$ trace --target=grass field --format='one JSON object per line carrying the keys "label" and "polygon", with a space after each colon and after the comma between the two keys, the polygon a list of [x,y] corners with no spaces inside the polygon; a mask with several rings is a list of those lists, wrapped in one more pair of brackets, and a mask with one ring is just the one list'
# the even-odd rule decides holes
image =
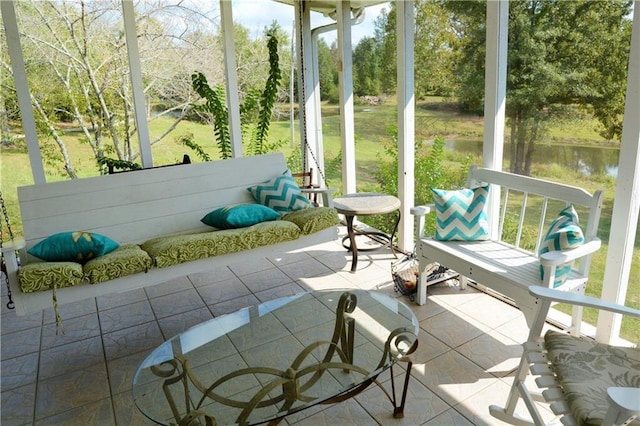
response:
{"label": "grass field", "polygon": [[[390,103],[378,106],[355,105],[356,160],[358,188],[362,190],[375,189],[376,183],[373,174],[384,152],[382,142],[390,139],[388,129],[395,127],[397,122],[395,104]],[[460,114],[450,105],[434,98],[421,101],[416,107],[416,144],[420,147],[438,135],[451,139],[481,140],[483,133],[483,122],[481,117]],[[536,164],[532,174],[537,177],[560,181],[582,187],[592,192],[597,189],[605,189],[605,203],[600,224],[599,234],[605,246],[593,257],[587,293],[596,296],[600,295],[604,273],[615,183],[612,178],[601,176],[587,177],[571,172],[551,161],[547,164]],[[33,183],[28,157],[25,149],[19,145],[14,147],[2,146],[0,161],[0,186],[11,222],[13,233],[17,236],[21,235],[16,187]],[[154,166],[178,162],[186,152],[195,161],[199,161],[194,153],[177,142],[179,136],[190,133],[212,158],[219,158],[211,126],[182,122],[169,137],[152,147]],[[609,144],[596,133],[594,122],[581,120],[561,122],[549,130],[551,143],[566,144]],[[70,131],[63,136],[79,177],[97,176],[98,170],[89,146],[81,142],[81,134]],[[324,106],[323,111],[323,139],[326,163],[337,157],[341,151],[339,113],[338,106]],[[637,234],[633,262],[626,304],[640,309],[640,238]],[[270,130],[270,141],[284,140],[281,150],[287,157],[295,150],[299,150],[299,131],[295,131],[296,147],[290,145],[290,123],[286,121],[277,121],[272,123]],[[640,321],[623,323],[622,335],[632,341],[640,341]],[[341,177],[339,168],[327,173],[327,185],[341,189]],[[66,179],[65,175],[53,165],[45,164],[48,181]],[[150,131],[152,139],[161,133],[167,125],[167,120],[150,121]],[[595,313],[586,311],[584,319],[595,324]],[[4,240],[9,239],[4,228]],[[451,154],[450,161],[455,161],[455,156]]]}

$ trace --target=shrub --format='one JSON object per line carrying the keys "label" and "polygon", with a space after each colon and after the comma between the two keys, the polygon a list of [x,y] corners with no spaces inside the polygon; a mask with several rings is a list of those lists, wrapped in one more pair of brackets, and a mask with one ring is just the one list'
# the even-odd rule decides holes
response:
{"label": "shrub", "polygon": [[[463,186],[465,178],[471,163],[471,157],[456,157],[453,162],[453,166],[445,161],[445,141],[443,137],[437,136],[428,150],[416,150],[415,165],[415,196],[413,206],[433,203],[431,188],[440,188],[451,189]],[[397,196],[398,176],[397,129],[391,128],[387,131],[390,137],[384,144],[384,155],[378,154],[379,167],[374,177],[380,188],[370,190],[377,191]],[[378,215],[362,218],[367,224],[388,233],[392,232],[395,221],[394,215]],[[435,228],[435,215],[427,215],[425,224],[426,228],[425,232],[433,232]]]}

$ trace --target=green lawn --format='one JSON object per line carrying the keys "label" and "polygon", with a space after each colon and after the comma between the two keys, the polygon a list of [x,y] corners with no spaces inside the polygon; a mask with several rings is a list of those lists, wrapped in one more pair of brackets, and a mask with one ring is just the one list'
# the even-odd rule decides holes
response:
{"label": "green lawn", "polygon": [[[381,106],[355,105],[356,173],[359,188],[369,190],[376,187],[373,175],[379,161],[378,155],[384,155],[382,142],[391,140],[387,130],[397,125],[396,106],[390,103]],[[440,134],[448,139],[456,138],[480,140],[483,133],[483,122],[480,117],[460,114],[448,104],[442,103],[439,99],[429,98],[416,105],[416,143],[420,145]],[[603,239],[604,247],[593,257],[590,280],[587,292],[599,297],[602,284],[615,187],[615,183],[611,178],[601,177],[588,178],[567,171],[562,166],[555,164],[535,165],[533,174],[539,177],[574,184],[591,191],[601,188],[605,190],[605,203],[600,224],[599,236]],[[3,146],[0,160],[0,185],[15,236],[22,233],[17,203],[16,187],[31,184],[32,180],[28,157],[24,150]],[[179,136],[190,133],[212,158],[219,158],[211,126],[182,122],[172,134],[161,142],[153,145],[152,150],[155,165],[174,163],[180,160],[183,154],[188,153],[194,161],[199,161],[194,152],[176,142]],[[550,138],[553,143],[605,143],[596,132],[594,122],[574,121],[562,122],[550,129]],[[339,109],[335,106],[324,106],[323,111],[323,139],[326,163],[337,157],[341,150],[339,116]],[[82,177],[96,175],[97,171],[90,148],[81,141],[81,133],[68,133],[64,137],[78,175]],[[626,304],[640,309],[640,238],[637,238]],[[273,122],[269,132],[271,141],[286,140],[281,150],[287,156],[300,146],[290,147],[290,125],[288,121]],[[640,321],[625,321],[623,325],[623,336],[632,341],[640,341]],[[166,119],[150,121],[150,131],[152,139],[161,133],[168,123]],[[329,186],[341,188],[341,177],[339,168],[327,173]],[[48,180],[60,180],[66,177],[50,165],[46,165]],[[594,323],[595,317],[593,312],[586,312],[585,319]],[[296,127],[295,140],[299,143],[299,133]]]}

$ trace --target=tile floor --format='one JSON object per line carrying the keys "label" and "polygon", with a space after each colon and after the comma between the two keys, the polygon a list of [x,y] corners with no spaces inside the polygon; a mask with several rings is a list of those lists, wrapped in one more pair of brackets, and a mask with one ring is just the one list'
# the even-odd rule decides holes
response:
{"label": "tile floor", "polygon": [[[131,381],[137,366],[151,350],[170,337],[200,322],[253,304],[303,291],[331,288],[353,288],[374,289],[402,298],[394,292],[389,269],[394,256],[386,249],[361,254],[356,273],[350,273],[350,255],[335,241],[301,251],[229,266],[205,273],[186,276],[152,288],[91,299],[81,303],[60,306],[65,334],[57,334],[52,309],[20,318],[6,309],[4,287],[0,327],[1,425],[146,425],[152,423],[139,413],[132,400]],[[282,424],[309,425],[439,425],[488,425],[501,424],[487,411],[490,404],[504,404],[527,330],[523,316],[518,310],[470,287],[463,291],[450,283],[429,287],[429,303],[420,307],[406,300],[420,321],[420,346],[416,354],[404,419],[392,419],[390,403],[378,387],[373,386],[353,399],[335,405],[316,407],[285,419]]]}

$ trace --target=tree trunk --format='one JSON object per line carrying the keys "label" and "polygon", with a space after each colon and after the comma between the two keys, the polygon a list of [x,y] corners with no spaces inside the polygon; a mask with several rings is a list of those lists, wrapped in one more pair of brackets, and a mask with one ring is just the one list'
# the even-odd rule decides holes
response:
{"label": "tree trunk", "polygon": [[525,159],[524,174],[530,177],[533,160],[533,155],[535,151],[535,145],[538,138],[539,131],[540,127],[540,119],[536,118],[532,119],[532,127],[529,132],[530,135],[528,139],[526,155]]}
{"label": "tree trunk", "polygon": [[526,127],[525,121],[520,111],[517,115],[517,120],[515,121],[516,147],[515,160],[512,166],[513,173],[519,174],[523,174],[524,155],[526,143]]}
{"label": "tree trunk", "polygon": [[510,144],[511,144],[510,148],[510,152],[509,171],[513,173],[514,171],[514,167],[516,163],[516,155],[517,135],[516,131],[517,127],[515,123],[517,119],[515,114],[510,117]]}
{"label": "tree trunk", "polygon": [[0,100],[0,144],[4,143],[6,137],[9,142],[9,134],[8,115],[6,109],[5,100],[3,96]]}
{"label": "tree trunk", "polygon": [[66,146],[63,140],[60,138],[59,133],[53,124],[49,119],[42,107],[39,101],[33,96],[31,96],[32,103],[46,124],[49,130],[49,132],[53,137],[56,143],[63,158],[64,165],[63,167],[69,177],[73,179],[77,179],[78,177],[71,162]]}

